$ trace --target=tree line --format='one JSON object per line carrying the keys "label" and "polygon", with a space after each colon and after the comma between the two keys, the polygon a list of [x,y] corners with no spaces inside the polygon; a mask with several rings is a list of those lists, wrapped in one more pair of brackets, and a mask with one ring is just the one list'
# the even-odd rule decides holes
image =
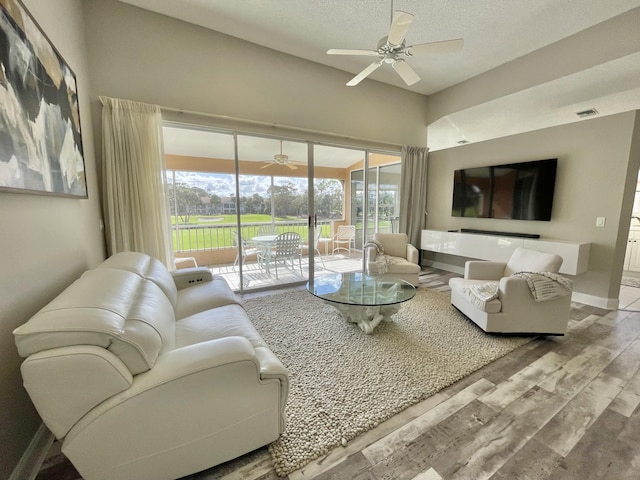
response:
{"label": "tree line", "polygon": [[[237,206],[235,195],[224,197],[199,187],[182,182],[167,183],[167,195],[172,215],[177,215],[181,223],[188,223],[191,215],[210,215],[234,213]],[[309,211],[307,189],[299,189],[293,182],[288,182],[282,185],[273,185],[268,188],[266,197],[254,192],[253,196],[240,196],[240,213],[272,215],[272,207],[275,217],[297,217],[306,216]],[[341,181],[330,179],[316,179],[314,183],[314,204],[316,213],[319,218],[338,218],[342,216],[342,208],[344,196],[344,190]]]}

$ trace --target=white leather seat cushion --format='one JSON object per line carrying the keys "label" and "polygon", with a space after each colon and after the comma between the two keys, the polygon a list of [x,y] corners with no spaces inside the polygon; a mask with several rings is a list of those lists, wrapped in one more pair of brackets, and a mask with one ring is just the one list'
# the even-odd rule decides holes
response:
{"label": "white leather seat cushion", "polygon": [[175,319],[181,319],[220,306],[235,304],[239,304],[239,301],[225,280],[219,276],[214,276],[210,282],[203,282],[178,291],[177,303],[175,313]]}
{"label": "white leather seat cushion", "polygon": [[175,340],[176,348],[182,347],[205,341],[234,336],[245,337],[255,348],[267,346],[247,316],[242,306],[233,304],[219,307],[214,310],[201,312],[182,319],[176,322]]}

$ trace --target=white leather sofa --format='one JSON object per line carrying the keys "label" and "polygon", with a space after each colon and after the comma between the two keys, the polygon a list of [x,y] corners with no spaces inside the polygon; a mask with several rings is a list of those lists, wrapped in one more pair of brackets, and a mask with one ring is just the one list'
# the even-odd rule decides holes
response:
{"label": "white leather sofa", "polygon": [[368,243],[365,249],[364,256],[365,272],[369,275],[374,275],[382,273],[386,273],[395,277],[400,278],[416,286],[419,286],[419,274],[421,269],[419,265],[419,253],[416,247],[408,242],[408,236],[403,233],[375,233],[372,242]]}
{"label": "white leather sofa", "polygon": [[[526,280],[512,275],[521,272],[545,272],[557,274],[564,259],[558,255],[517,247],[508,262],[484,261],[466,261],[464,278],[453,278],[448,282],[451,289],[451,302],[454,306],[486,332],[520,334],[542,334],[563,335],[567,329],[571,304],[571,291],[560,297],[543,301],[536,301]],[[471,287],[486,284],[489,282],[497,282],[497,297],[480,304],[472,298]]]}
{"label": "white leather sofa", "polygon": [[213,275],[205,268],[182,269],[171,273],[158,261],[144,254],[129,252],[114,255],[98,267],[88,271],[28,321],[13,332],[20,356],[27,357],[21,367],[25,387],[44,422],[62,443],[62,450],[86,480],[174,479],[209,468],[276,440],[285,427],[284,409],[288,394],[288,372],[260,336],[224,279]]}

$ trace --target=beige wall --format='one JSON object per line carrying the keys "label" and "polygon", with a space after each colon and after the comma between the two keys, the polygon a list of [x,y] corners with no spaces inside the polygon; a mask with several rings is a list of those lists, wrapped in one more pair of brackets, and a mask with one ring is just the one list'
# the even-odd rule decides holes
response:
{"label": "beige wall", "polygon": [[376,82],[364,82],[354,89],[344,85],[353,75],[284,54],[222,34],[112,0],[86,0],[87,37],[91,64],[93,102],[100,95],[129,99],[173,108],[263,122],[399,145],[426,145],[426,97]]}
{"label": "beige wall", "polygon": [[17,354],[11,331],[23,323],[88,268],[97,264],[104,259],[103,235],[99,227],[101,218],[97,187],[91,119],[88,99],[89,85],[81,0],[25,0],[26,6],[76,74],[78,86],[89,199],[78,199],[8,193],[0,193],[0,216],[2,223],[0,238],[0,251],[2,255],[2,274],[0,278],[0,303],[2,310],[0,317],[0,372],[2,393],[0,402],[0,479],[8,478],[28,445],[41,421],[22,386],[19,367],[22,360]]}
{"label": "beige wall", "polygon": [[[574,290],[583,295],[582,299],[597,303],[617,298],[635,185],[638,169],[640,145],[640,114],[633,112],[620,114],[434,152],[430,154],[427,228],[442,230],[466,228],[496,231],[540,234],[543,238],[585,242],[592,242],[588,272],[575,277]],[[470,218],[457,218],[450,216],[453,188],[453,171],[459,168],[551,158],[559,158],[552,218],[549,222]],[[460,265],[462,259],[439,255],[438,261]],[[605,228],[595,227],[596,217],[606,217]]]}

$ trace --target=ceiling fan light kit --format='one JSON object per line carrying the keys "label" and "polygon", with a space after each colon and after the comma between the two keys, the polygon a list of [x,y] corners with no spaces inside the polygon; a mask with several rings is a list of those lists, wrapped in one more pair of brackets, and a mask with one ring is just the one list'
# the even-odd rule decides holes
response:
{"label": "ceiling fan light kit", "polygon": [[463,47],[464,39],[458,39],[425,43],[416,45],[406,46],[405,37],[414,18],[412,14],[402,11],[393,11],[391,25],[387,36],[380,39],[375,50],[333,49],[328,50],[327,54],[336,55],[375,56],[379,59],[372,63],[348,82],[346,86],[355,86],[374,72],[385,63],[390,65],[408,86],[412,85],[420,81],[420,77],[404,59],[404,57],[413,57],[437,53],[449,53],[458,51]]}
{"label": "ceiling fan light kit", "polygon": [[280,144],[280,153],[274,155],[274,159],[272,161],[266,162],[266,164],[259,168],[266,168],[270,166],[275,165],[285,166],[295,171],[298,167],[297,165],[305,165],[307,164],[297,162],[293,162],[289,160],[289,156],[283,153],[283,143],[281,139]]}

